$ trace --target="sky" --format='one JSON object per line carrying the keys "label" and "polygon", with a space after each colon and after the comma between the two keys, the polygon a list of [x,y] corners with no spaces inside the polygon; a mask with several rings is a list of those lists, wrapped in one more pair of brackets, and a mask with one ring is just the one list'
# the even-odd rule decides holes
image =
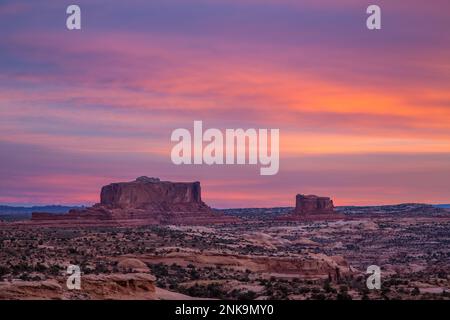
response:
{"label": "sky", "polygon": [[[330,196],[337,205],[370,205],[409,202],[450,203],[450,6],[449,0],[422,1],[290,0],[145,0],[125,1],[95,0],[53,1],[48,0],[20,1],[2,0],[0,4],[0,203],[17,205],[62,204],[77,205],[98,203],[100,186],[119,181],[129,181],[144,175],[172,181],[201,181],[203,201],[217,208],[240,207],[294,206],[296,193]],[[179,128],[192,129],[194,120],[202,120],[204,128],[280,128],[280,169],[276,176],[260,176],[258,166],[175,166],[170,159],[172,130]],[[378,4],[382,11],[382,30],[371,31],[366,28],[366,9],[369,4]],[[71,3],[81,6],[82,31],[66,30],[66,9]]]}

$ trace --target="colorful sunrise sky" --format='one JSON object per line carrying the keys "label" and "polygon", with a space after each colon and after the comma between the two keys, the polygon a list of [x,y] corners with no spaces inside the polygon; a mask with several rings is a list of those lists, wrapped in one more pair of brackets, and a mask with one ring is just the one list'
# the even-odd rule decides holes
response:
{"label": "colorful sunrise sky", "polygon": [[[0,204],[91,204],[98,201],[100,187],[111,182],[128,181],[143,175],[174,181],[202,181],[203,200],[215,207],[236,207],[293,206],[296,193],[330,195],[338,205],[383,204],[407,202],[450,203],[450,2],[446,0],[421,1],[241,0],[142,0],[10,1],[0,2]],[[259,176],[259,166],[174,166],[170,158],[170,133],[177,128],[192,128],[193,120],[202,120],[205,127],[226,128],[280,128],[280,172],[274,176]],[[77,3],[82,9],[82,31],[68,31],[65,25],[67,5]],[[382,9],[382,31],[370,31],[365,27],[366,9],[369,4],[378,4]]]}

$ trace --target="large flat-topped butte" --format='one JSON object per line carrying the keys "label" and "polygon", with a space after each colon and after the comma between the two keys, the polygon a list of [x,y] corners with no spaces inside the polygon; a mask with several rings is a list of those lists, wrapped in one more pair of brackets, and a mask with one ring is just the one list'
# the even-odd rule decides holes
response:
{"label": "large flat-topped butte", "polygon": [[100,194],[100,203],[85,209],[75,209],[66,214],[32,213],[32,222],[47,224],[70,224],[93,225],[124,225],[171,224],[192,225],[237,222],[237,218],[227,216],[212,209],[201,200],[201,188],[199,182],[176,182],[162,181],[157,178],[151,178],[143,176],[133,181],[113,183],[102,187]]}

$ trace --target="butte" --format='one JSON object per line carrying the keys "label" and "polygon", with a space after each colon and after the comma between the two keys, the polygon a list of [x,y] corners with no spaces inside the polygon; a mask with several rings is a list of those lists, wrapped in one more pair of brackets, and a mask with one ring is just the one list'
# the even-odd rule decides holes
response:
{"label": "butte", "polygon": [[335,211],[333,202],[330,197],[325,197],[313,195],[296,194],[296,205],[293,211],[286,215],[280,216],[278,220],[291,221],[314,220],[332,220],[343,219],[345,216]]}
{"label": "butte", "polygon": [[157,178],[151,178],[143,176],[129,182],[112,183],[101,188],[100,202],[91,207],[71,210],[66,214],[32,213],[31,223],[35,224],[53,226],[80,226],[84,225],[91,226],[132,226],[162,224],[185,225],[199,225],[237,222],[238,218],[227,216],[214,210],[202,201],[200,182],[176,182],[162,181]]}

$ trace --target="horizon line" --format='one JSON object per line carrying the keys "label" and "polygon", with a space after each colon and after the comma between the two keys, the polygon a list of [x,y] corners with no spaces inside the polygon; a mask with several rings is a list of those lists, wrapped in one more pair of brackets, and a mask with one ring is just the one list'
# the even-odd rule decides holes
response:
{"label": "horizon line", "polygon": [[[0,207],[22,208],[45,207],[53,206],[54,207],[91,207],[95,204],[31,204],[9,203],[0,203]],[[447,203],[435,203],[413,202],[387,203],[376,204],[358,205],[354,205],[350,204],[346,205],[337,205],[334,207],[368,207],[391,206],[413,204],[431,205],[434,206],[450,205],[450,201]],[[257,207],[217,207],[209,206],[213,209],[218,210],[241,209],[256,209],[279,208],[294,208],[295,204],[291,206],[283,206],[281,205],[277,206]]]}

